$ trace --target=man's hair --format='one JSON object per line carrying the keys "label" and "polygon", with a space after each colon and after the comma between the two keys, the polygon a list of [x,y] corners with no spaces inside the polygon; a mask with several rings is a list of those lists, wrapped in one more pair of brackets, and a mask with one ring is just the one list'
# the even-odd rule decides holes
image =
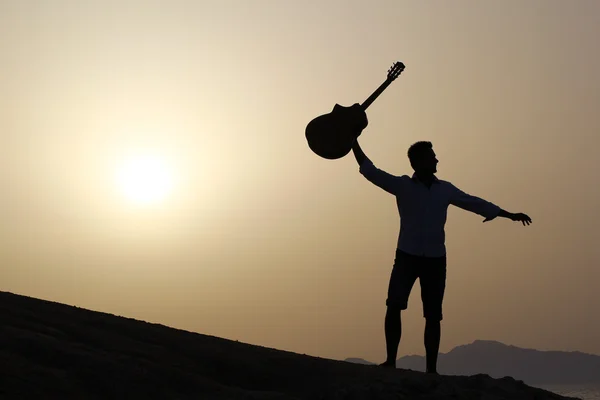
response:
{"label": "man's hair", "polygon": [[414,166],[415,161],[422,157],[428,150],[433,148],[431,141],[419,141],[410,146],[408,153],[408,157],[412,166]]}

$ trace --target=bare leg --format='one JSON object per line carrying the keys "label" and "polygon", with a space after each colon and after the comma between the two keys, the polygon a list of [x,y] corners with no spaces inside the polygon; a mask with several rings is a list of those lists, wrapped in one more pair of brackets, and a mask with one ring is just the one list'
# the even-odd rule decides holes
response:
{"label": "bare leg", "polygon": [[388,306],[385,318],[385,333],[387,353],[387,359],[381,366],[396,368],[397,353],[401,337],[401,311],[398,307]]}
{"label": "bare leg", "polygon": [[441,325],[439,320],[427,319],[426,318],[426,322],[424,336],[424,341],[426,352],[426,372],[429,373],[437,374],[437,360],[438,354],[441,335]]}

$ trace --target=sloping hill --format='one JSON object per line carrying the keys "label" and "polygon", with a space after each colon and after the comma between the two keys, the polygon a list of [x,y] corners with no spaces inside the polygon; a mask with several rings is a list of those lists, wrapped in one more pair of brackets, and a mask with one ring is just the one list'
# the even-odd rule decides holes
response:
{"label": "sloping hill", "polygon": [[558,395],[528,386],[511,378],[495,379],[482,375],[467,377],[429,376],[416,371],[392,370],[296,354],[194,333],[51,302],[0,292],[0,397],[4,399],[52,398],[61,399],[159,398],[164,399],[458,399],[564,399]]}

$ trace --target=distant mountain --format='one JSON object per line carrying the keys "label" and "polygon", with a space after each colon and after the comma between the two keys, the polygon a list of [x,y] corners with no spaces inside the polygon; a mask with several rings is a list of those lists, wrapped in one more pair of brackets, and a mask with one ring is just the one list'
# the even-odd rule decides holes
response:
{"label": "distant mountain", "polygon": [[[456,347],[447,353],[440,353],[438,360],[438,371],[445,375],[474,375],[483,373],[495,378],[509,376],[529,384],[577,384],[600,383],[600,356],[578,352],[550,351],[542,351],[531,349],[526,349],[493,341],[477,340],[472,343]],[[397,368],[423,371],[425,366],[425,360],[423,356],[410,355],[400,358],[397,362]]]}

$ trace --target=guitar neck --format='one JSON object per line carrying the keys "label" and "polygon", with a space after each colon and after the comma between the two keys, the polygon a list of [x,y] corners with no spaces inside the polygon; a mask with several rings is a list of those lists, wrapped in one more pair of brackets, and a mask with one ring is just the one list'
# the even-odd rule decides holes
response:
{"label": "guitar neck", "polygon": [[394,80],[390,79],[386,79],[365,101],[361,104],[361,109],[366,110],[377,98],[392,82]]}

